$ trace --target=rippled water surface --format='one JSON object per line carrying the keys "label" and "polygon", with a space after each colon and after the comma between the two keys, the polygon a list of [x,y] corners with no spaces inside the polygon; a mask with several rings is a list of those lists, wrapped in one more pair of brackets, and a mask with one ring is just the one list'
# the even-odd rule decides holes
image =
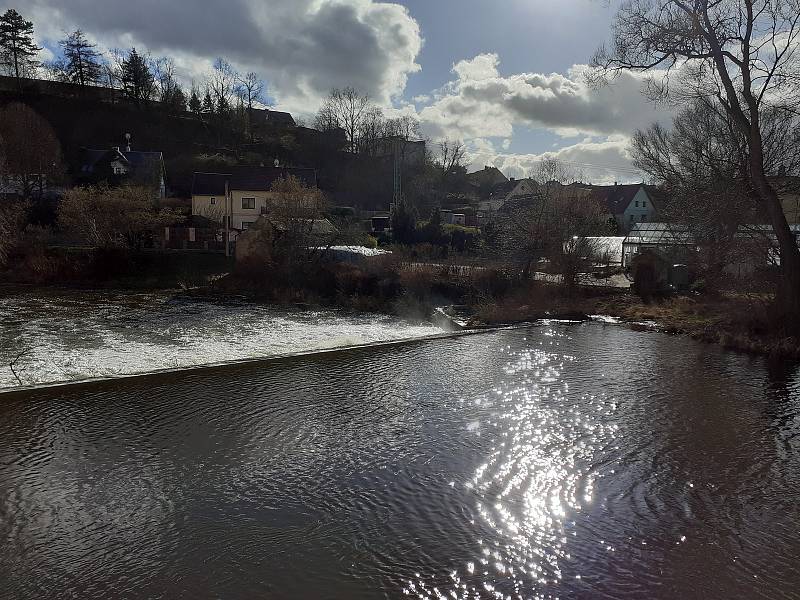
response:
{"label": "rippled water surface", "polygon": [[28,291],[0,292],[0,388],[125,375],[316,350],[427,336],[443,332],[432,325],[410,323],[384,315],[353,315],[332,311],[289,310],[242,302],[208,302],[177,298],[165,293],[143,294],[60,290],[49,294],[34,288]]}
{"label": "rippled water surface", "polygon": [[0,597],[5,598],[583,598],[797,598],[800,585],[800,381],[794,368],[769,368],[763,362],[661,334],[630,331],[614,325],[553,323],[535,327],[375,348],[366,348],[138,379],[0,395]]}

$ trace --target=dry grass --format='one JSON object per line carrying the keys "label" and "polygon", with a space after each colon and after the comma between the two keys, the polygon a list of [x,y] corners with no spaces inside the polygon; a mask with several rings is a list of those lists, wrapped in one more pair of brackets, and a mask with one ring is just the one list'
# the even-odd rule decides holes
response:
{"label": "dry grass", "polygon": [[800,340],[787,332],[784,323],[774,318],[771,309],[771,298],[766,295],[752,295],[684,296],[664,298],[646,303],[633,294],[610,294],[567,296],[560,292],[559,286],[538,285],[513,293],[501,301],[478,307],[475,323],[490,324],[529,321],[547,317],[580,318],[594,313],[618,317],[630,324],[646,321],[655,322],[661,331],[677,334],[684,334],[701,341],[717,344],[729,349],[779,358],[800,359]]}

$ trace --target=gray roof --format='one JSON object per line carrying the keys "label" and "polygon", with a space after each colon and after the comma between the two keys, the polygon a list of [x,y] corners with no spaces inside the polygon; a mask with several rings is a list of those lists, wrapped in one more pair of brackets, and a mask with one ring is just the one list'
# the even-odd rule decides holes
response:
{"label": "gray roof", "polygon": [[192,195],[215,196],[223,196],[225,193],[225,182],[230,178],[230,174],[212,173],[196,173],[193,174]]}
{"label": "gray roof", "polygon": [[692,236],[687,226],[680,224],[653,222],[641,222],[635,224],[630,232],[624,241],[624,244],[667,245],[686,245],[692,243]]}
{"label": "gray roof", "polygon": [[81,171],[87,173],[92,173],[99,162],[106,165],[116,160],[129,164],[134,170],[143,165],[150,167],[154,165],[159,164],[163,161],[163,153],[159,151],[129,151],[114,147],[109,149],[84,149],[82,152],[82,164]]}
{"label": "gray roof", "polygon": [[277,180],[295,177],[303,184],[310,187],[317,187],[316,170],[307,168],[272,167],[237,166],[231,168],[231,173],[206,173],[198,172],[194,173],[192,189],[192,195],[223,195],[225,191],[225,183],[228,182],[230,190],[251,191],[269,191]]}
{"label": "gray roof", "polygon": [[294,126],[296,125],[295,121],[290,113],[286,112],[270,110],[271,109],[261,109],[253,108],[253,114],[257,116],[261,116],[267,123],[271,124],[287,126]]}

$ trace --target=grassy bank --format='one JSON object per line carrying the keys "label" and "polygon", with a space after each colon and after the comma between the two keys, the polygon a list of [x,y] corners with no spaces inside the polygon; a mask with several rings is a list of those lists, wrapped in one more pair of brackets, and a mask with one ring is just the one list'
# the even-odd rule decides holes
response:
{"label": "grassy bank", "polygon": [[771,298],[766,295],[748,295],[726,294],[675,296],[653,299],[647,303],[631,292],[623,290],[598,290],[584,289],[568,296],[558,285],[539,284],[524,290],[518,290],[497,302],[477,306],[472,325],[490,325],[537,320],[543,318],[586,318],[590,315],[605,315],[618,318],[631,327],[642,327],[644,322],[653,322],[657,330],[668,333],[687,335],[697,340],[720,345],[727,349],[785,359],[800,359],[800,339],[790,334],[783,323],[776,323],[771,314]]}

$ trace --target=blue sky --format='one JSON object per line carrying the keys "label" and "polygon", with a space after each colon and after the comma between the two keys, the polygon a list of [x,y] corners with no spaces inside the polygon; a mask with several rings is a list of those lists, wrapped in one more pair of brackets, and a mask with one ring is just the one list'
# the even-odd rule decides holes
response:
{"label": "blue sky", "polygon": [[309,119],[332,87],[352,86],[367,93],[390,114],[403,113],[416,115],[432,144],[443,138],[463,140],[474,169],[491,163],[511,176],[524,176],[545,156],[555,156],[579,168],[587,181],[639,180],[629,161],[628,144],[631,133],[657,119],[666,120],[670,113],[655,109],[640,94],[642,79],[628,74],[604,90],[589,89],[582,74],[593,52],[607,39],[618,0],[286,0],[104,0],[28,0],[22,5],[0,0],[0,9],[14,7],[33,21],[39,43],[52,50],[64,34],[79,27],[103,50],[135,46],[141,51],[173,58],[184,82],[202,82],[214,58],[222,55],[242,71],[254,70],[267,80],[277,107]]}
{"label": "blue sky", "polygon": [[599,45],[607,38],[614,10],[612,6],[599,0],[509,0],[496,2],[476,0],[406,0],[402,2],[420,24],[425,42],[419,60],[423,70],[410,78],[408,94],[412,96],[437,88],[448,79],[452,65],[461,60],[483,53],[499,53],[503,66],[502,71],[510,74],[527,71],[540,72],[563,72],[574,64],[586,62]]}

